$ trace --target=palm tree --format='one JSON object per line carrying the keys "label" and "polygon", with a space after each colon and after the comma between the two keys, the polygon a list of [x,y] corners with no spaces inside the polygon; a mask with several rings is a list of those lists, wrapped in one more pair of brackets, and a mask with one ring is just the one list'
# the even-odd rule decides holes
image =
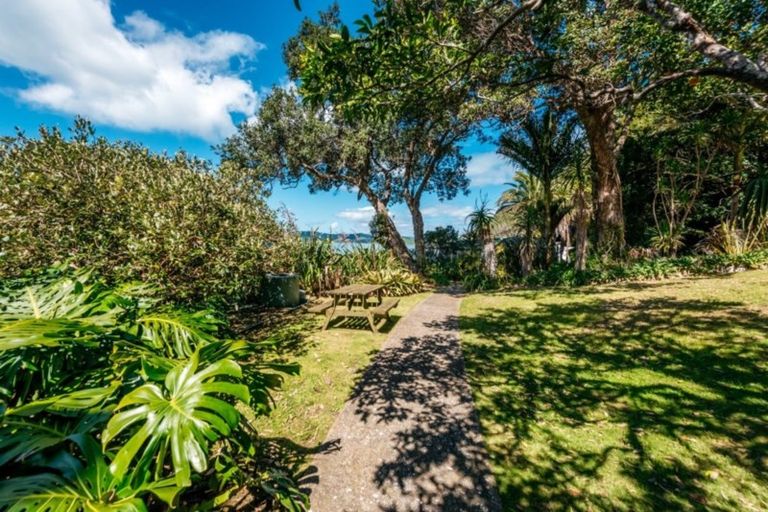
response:
{"label": "palm tree", "polygon": [[569,195],[572,209],[571,220],[575,228],[575,250],[574,269],[579,270],[585,270],[588,251],[588,229],[591,216],[591,209],[589,200],[590,178],[587,166],[589,157],[583,145],[576,149],[572,164],[564,175],[564,185]]}
{"label": "palm tree", "polygon": [[476,203],[475,210],[466,217],[469,222],[468,229],[480,242],[482,249],[482,257],[484,272],[490,277],[495,277],[497,269],[497,263],[493,233],[495,215],[492,209],[488,206],[486,198],[478,204]]}
{"label": "palm tree", "polygon": [[501,136],[498,152],[518,164],[526,173],[540,181],[543,195],[542,199],[544,212],[542,231],[546,246],[545,262],[548,267],[551,263],[554,251],[555,231],[558,221],[557,216],[562,217],[562,205],[556,204],[553,189],[555,181],[572,161],[575,151],[579,144],[579,140],[575,135],[576,119],[573,115],[560,114],[548,107],[544,107],[543,113],[534,110],[513,129],[507,131]]}
{"label": "palm tree", "polygon": [[511,187],[503,192],[498,202],[498,209],[496,215],[497,221],[521,237],[520,254],[519,253],[521,271],[524,276],[530,274],[532,270],[536,249],[536,240],[540,232],[539,227],[542,223],[544,212],[541,182],[536,178],[524,172],[517,172],[515,178],[515,182],[507,184]]}

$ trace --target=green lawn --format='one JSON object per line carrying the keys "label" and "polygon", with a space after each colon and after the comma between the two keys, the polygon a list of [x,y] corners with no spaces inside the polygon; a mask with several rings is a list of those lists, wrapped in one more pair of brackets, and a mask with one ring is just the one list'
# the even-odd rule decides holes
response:
{"label": "green lawn", "polygon": [[552,291],[526,291],[468,296],[463,302],[461,326],[467,369],[505,510],[768,510],[768,271],[761,270],[720,277]]}
{"label": "green lawn", "polygon": [[323,317],[319,315],[305,315],[287,327],[283,327],[277,335],[291,341],[280,349],[280,354],[286,361],[297,362],[301,367],[301,374],[287,377],[281,391],[275,394],[276,407],[269,416],[257,418],[256,425],[261,436],[270,439],[288,440],[311,450],[323,441],[330,427],[350,395],[360,371],[366,367],[387,336],[387,332],[414,306],[430,294],[423,293],[401,298],[399,306],[391,312],[393,320],[377,335],[371,332],[365,319],[361,319],[356,329],[331,328],[325,332],[321,330]]}

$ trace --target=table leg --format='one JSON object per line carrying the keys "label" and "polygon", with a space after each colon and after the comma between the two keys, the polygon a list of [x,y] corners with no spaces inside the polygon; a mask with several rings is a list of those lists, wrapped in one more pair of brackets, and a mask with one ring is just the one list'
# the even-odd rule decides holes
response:
{"label": "table leg", "polygon": [[383,301],[382,290],[380,289],[376,291],[377,295],[377,298],[379,306],[380,305],[382,305]]}
{"label": "table leg", "polygon": [[331,309],[326,310],[326,319],[322,328],[323,331],[327,330],[334,316],[335,308]]}

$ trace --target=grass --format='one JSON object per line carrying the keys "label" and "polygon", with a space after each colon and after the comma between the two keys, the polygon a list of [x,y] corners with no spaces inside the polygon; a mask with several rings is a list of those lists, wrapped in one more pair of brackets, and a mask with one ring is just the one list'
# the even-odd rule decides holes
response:
{"label": "grass", "polygon": [[283,345],[280,356],[301,366],[301,374],[287,377],[281,391],[275,394],[276,407],[269,416],[258,418],[255,425],[261,436],[271,439],[287,439],[310,450],[322,443],[333,422],[351,393],[360,369],[367,366],[395,323],[413,307],[430,294],[424,293],[401,298],[400,303],[391,313],[393,320],[378,334],[372,333],[367,326],[367,321],[363,319],[352,329],[333,327],[326,331],[321,330],[323,319],[321,315],[305,316],[282,330],[276,335],[292,342]]}
{"label": "grass", "polygon": [[768,510],[768,270],[757,270],[721,277],[550,291],[521,291],[505,294],[472,295],[463,301],[461,327],[468,374],[505,510],[744,510]]}

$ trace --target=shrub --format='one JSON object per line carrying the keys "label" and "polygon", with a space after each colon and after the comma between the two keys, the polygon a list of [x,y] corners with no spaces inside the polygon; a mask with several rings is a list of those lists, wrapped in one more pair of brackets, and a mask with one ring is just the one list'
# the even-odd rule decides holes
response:
{"label": "shrub", "polygon": [[282,264],[286,234],[276,216],[266,205],[258,188],[243,182],[236,169],[225,167],[214,172],[206,163],[180,153],[174,156],[150,153],[145,147],[128,142],[110,142],[103,138],[95,138],[87,122],[77,120],[72,139],[67,139],[57,130],[41,129],[37,140],[21,135],[0,141],[0,278],[17,275],[24,271],[47,267],[65,259],[77,266],[95,268],[107,279],[117,282],[135,280],[163,284],[163,293],[176,300],[187,301],[215,297],[236,301],[256,294],[264,272]]}
{"label": "shrub", "polygon": [[255,434],[244,417],[267,413],[270,408],[270,391],[281,385],[281,372],[296,372],[296,367],[264,364],[258,356],[259,345],[223,338],[224,324],[208,311],[189,312],[161,306],[140,287],[109,288],[84,270],[71,275],[50,272],[38,278],[4,283],[0,300],[0,510],[145,510],[163,503],[170,507],[192,492],[210,502],[223,502],[231,491],[245,486],[275,488],[247,469],[253,460]]}
{"label": "shrub", "polygon": [[317,296],[321,291],[339,287],[345,280],[344,270],[340,264],[344,256],[334,249],[331,239],[320,237],[316,232],[312,232],[309,237],[300,241],[297,245],[293,269],[298,275],[304,288]]}
{"label": "shrub", "polygon": [[299,274],[303,287],[318,295],[323,291],[354,282],[385,285],[385,294],[397,296],[412,294],[423,290],[425,285],[421,278],[408,270],[388,251],[373,244],[369,246],[358,245],[346,250],[335,250],[330,239],[322,239],[314,233],[309,237],[301,241],[295,253],[296,257],[293,268]]}
{"label": "shrub", "polygon": [[424,289],[424,283],[420,277],[404,268],[387,268],[379,270],[371,270],[361,275],[360,278],[363,283],[384,285],[385,289],[385,294],[392,296],[403,296],[418,293]]}
{"label": "shrub", "polygon": [[629,262],[602,263],[598,261],[591,261],[585,271],[575,271],[571,265],[563,264],[554,265],[549,269],[536,272],[519,282],[525,285],[534,287],[549,286],[563,286],[567,287],[614,282],[659,279],[671,277],[715,274],[745,269],[761,268],[768,265],[768,250],[760,250],[736,255],[727,254],[686,256],[675,258],[661,258],[645,259]]}

